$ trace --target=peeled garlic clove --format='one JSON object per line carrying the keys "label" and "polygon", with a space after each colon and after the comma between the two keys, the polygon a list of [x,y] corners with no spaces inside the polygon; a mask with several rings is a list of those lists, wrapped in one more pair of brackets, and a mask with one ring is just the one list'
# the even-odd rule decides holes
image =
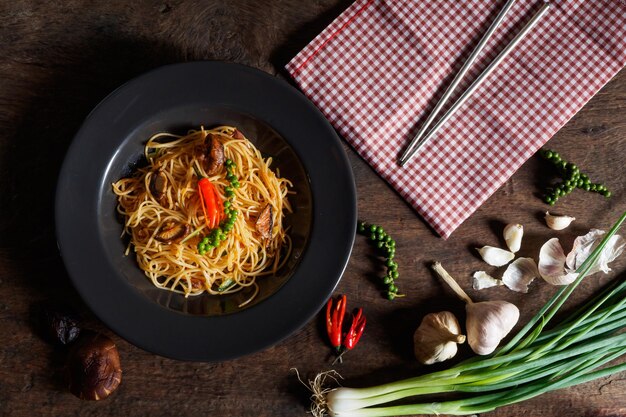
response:
{"label": "peeled garlic clove", "polygon": [[564,215],[558,216],[552,215],[547,211],[545,214],[545,220],[548,227],[554,230],[562,230],[569,226],[575,219],[574,217]]}
{"label": "peeled garlic clove", "polygon": [[515,253],[520,250],[523,233],[523,226],[519,224],[508,224],[504,229],[503,233],[505,241],[508,247],[511,252]]}
{"label": "peeled garlic clove", "polygon": [[487,301],[483,302],[469,303],[466,306],[467,318],[466,322],[467,338],[469,345],[476,354],[485,355],[492,353],[497,347],[502,339],[510,332],[517,322],[519,318],[519,309],[514,305],[505,301]]}
{"label": "peeled garlic clove", "polygon": [[431,364],[449,359],[455,356],[457,352],[457,344],[465,342],[466,337],[461,334],[460,324],[452,312],[444,311],[442,312],[426,314],[414,335],[414,352],[416,357],[419,362],[426,365]]}
{"label": "peeled garlic clove", "polygon": [[512,260],[515,255],[511,252],[498,248],[490,246],[485,246],[477,249],[484,261],[493,266],[502,266],[506,264]]}
{"label": "peeled garlic clove", "polygon": [[488,274],[484,271],[478,271],[473,274],[473,289],[480,290],[496,286],[504,285],[502,281],[494,278]]}
{"label": "peeled garlic clove", "polygon": [[538,268],[535,262],[532,258],[518,258],[508,266],[502,277],[502,282],[510,289],[518,292],[527,293],[529,284],[537,277],[539,276]]}
{"label": "peeled garlic clove", "polygon": [[539,256],[538,269],[540,276],[549,283],[553,285],[565,285],[569,284],[575,280],[578,274],[574,272],[569,272],[565,270],[566,257],[560,244],[558,238],[553,238],[549,240],[541,247]]}

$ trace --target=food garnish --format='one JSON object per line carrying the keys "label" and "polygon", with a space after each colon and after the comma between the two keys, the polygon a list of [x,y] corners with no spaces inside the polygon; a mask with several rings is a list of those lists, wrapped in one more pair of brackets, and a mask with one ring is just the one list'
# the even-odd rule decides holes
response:
{"label": "food garnish", "polygon": [[394,260],[395,254],[396,242],[386,233],[382,227],[373,224],[369,224],[363,221],[359,221],[357,225],[357,232],[369,238],[369,242],[374,246],[385,259],[385,265],[387,269],[386,275],[381,279],[386,288],[385,295],[387,299],[392,300],[397,297],[403,297],[403,294],[398,294],[398,288],[395,284],[395,280],[399,278],[398,265]]}
{"label": "food garnish", "polygon": [[557,230],[562,230],[568,227],[575,219],[574,217],[563,215],[558,216],[552,215],[546,210],[545,216],[545,220],[547,225],[550,229]]}
{"label": "food garnish", "polygon": [[582,189],[588,191],[596,192],[608,198],[611,197],[611,192],[603,184],[591,182],[587,174],[581,173],[576,164],[570,163],[562,159],[560,155],[556,152],[548,149],[543,149],[538,153],[542,158],[550,162],[555,168],[564,181],[548,188],[544,197],[544,201],[552,206],[557,202],[559,198],[564,196],[572,192],[576,188]]}
{"label": "food garnish", "polygon": [[66,376],[69,386],[69,390],[77,397],[88,400],[100,400],[109,396],[121,383],[122,372],[119,354],[114,342],[108,337],[98,333],[91,333],[86,335],[82,335],[72,347],[69,353],[66,365]]}
{"label": "food garnish", "polygon": [[[485,413],[501,407],[523,401],[551,391],[577,385],[626,370],[626,361],[604,366],[626,354],[626,335],[623,317],[626,312],[626,281],[618,279],[589,302],[576,310],[550,330],[545,330],[546,324],[551,321],[571,294],[603,255],[606,246],[626,219],[625,212],[602,240],[576,270],[577,278],[571,285],[562,287],[508,343],[487,357],[471,358],[449,369],[372,387],[362,388],[343,387],[330,389],[323,384],[324,379],[336,378],[335,371],[319,373],[310,387],[313,391],[311,410],[314,416],[321,416],[327,413],[334,416],[390,416],[414,414],[433,414],[464,415]],[[417,400],[386,406],[385,404],[411,397],[445,392],[465,392],[464,398],[448,401]]]}
{"label": "food garnish", "polygon": [[458,350],[457,345],[465,342],[466,336],[461,333],[460,325],[453,313],[446,311],[427,314],[422,320],[418,328],[414,334],[414,354],[419,362],[426,365],[444,361],[455,356]]}

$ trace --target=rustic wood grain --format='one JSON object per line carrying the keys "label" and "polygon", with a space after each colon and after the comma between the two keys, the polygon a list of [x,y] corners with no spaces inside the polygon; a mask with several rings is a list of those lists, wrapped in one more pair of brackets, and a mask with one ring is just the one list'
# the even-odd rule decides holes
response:
{"label": "rustic wood grain", "polygon": [[[257,416],[306,416],[308,392],[299,383],[291,368],[297,368],[305,379],[330,367],[321,321],[315,320],[271,349],[224,363],[186,363],[163,358],[140,350],[106,329],[85,306],[70,284],[57,250],[54,236],[53,205],[56,177],[70,140],[89,110],[112,89],[142,72],[168,63],[202,59],[236,61],[278,75],[283,64],[349,4],[350,0],[171,1],[78,1],[52,2],[20,0],[0,4],[0,416],[185,416],[208,415]],[[447,241],[437,238],[410,208],[346,145],[357,181],[359,217],[383,225],[396,240],[401,276],[398,286],[408,296],[390,302],[383,299],[374,283],[377,263],[365,241],[358,236],[348,267],[337,291],[349,295],[351,304],[365,307],[369,328],[358,346],[338,368],[348,385],[357,386],[384,382],[426,371],[412,359],[411,337],[423,313],[448,309],[462,314],[462,306],[427,269],[427,263],[439,259],[476,300],[504,298],[520,306],[523,323],[555,290],[537,281],[526,296],[501,288],[472,292],[469,273],[485,267],[471,248],[485,244],[500,245],[502,225],[513,221],[526,225],[526,235],[521,255],[536,256],[540,244],[556,233],[567,244],[591,227],[607,228],[626,207],[626,177],[623,172],[626,153],[626,74],[624,70],[550,141],[549,146],[610,187],[615,196],[609,200],[579,190],[559,203],[558,210],[578,218],[568,231],[553,233],[540,220],[547,206],[536,197],[541,185],[551,176],[549,168],[534,156]],[[48,345],[36,332],[33,316],[40,302],[68,303],[80,313],[86,326],[112,336],[119,348],[124,372],[121,386],[109,399],[96,403],[81,401],[68,393],[60,375],[65,353]],[[490,417],[528,414],[538,416],[626,416],[626,382],[622,374],[490,412]],[[610,278],[594,275],[583,284],[571,303],[581,302]],[[626,257],[620,258],[609,277],[626,278]]]}

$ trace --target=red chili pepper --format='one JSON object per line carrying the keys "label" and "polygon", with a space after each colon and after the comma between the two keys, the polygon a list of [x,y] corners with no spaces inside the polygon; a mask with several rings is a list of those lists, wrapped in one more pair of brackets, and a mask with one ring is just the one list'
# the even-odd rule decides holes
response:
{"label": "red chili pepper", "polygon": [[207,226],[212,229],[216,227],[219,223],[220,216],[219,207],[219,196],[218,196],[214,186],[208,179],[203,177],[198,182],[198,190]]}
{"label": "red chili pepper", "polygon": [[342,331],[343,319],[345,315],[346,303],[347,303],[345,294],[339,298],[339,299],[335,304],[332,298],[327,302],[326,317],[327,332],[332,346],[339,352],[342,344]]}
{"label": "red chili pepper", "polygon": [[343,345],[346,350],[350,350],[354,348],[362,335],[366,324],[366,319],[362,312],[362,308],[358,308],[355,314],[352,315],[352,322],[350,328],[343,341]]}

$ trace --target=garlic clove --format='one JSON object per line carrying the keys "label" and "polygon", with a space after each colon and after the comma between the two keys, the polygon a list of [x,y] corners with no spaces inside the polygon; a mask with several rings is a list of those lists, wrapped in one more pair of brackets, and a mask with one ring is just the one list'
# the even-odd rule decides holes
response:
{"label": "garlic clove", "polygon": [[[571,270],[577,270],[601,241],[605,232],[597,229],[593,229],[585,235],[577,237],[574,241],[572,251],[566,256],[566,266]],[[611,272],[608,264],[617,258],[623,251],[626,245],[624,239],[618,235],[614,235],[607,243],[604,249],[601,253],[596,263],[588,273],[590,275],[599,271],[606,273]]]}
{"label": "garlic clove", "polygon": [[484,261],[493,266],[501,266],[505,265],[512,260],[515,256],[513,253],[502,249],[490,246],[485,246],[477,249]]}
{"label": "garlic clove", "polygon": [[465,342],[466,338],[461,332],[460,326],[456,318],[453,313],[446,311],[428,314],[423,318],[421,323],[414,335],[414,352],[417,359],[420,363],[427,365],[443,361],[451,358],[455,356],[457,352],[457,344]]}
{"label": "garlic clove", "polygon": [[484,301],[486,302],[468,303],[466,307],[467,316],[466,323],[467,339],[470,346],[475,353],[481,355],[486,355],[491,353],[496,349],[500,342],[512,329],[519,319],[519,309],[514,305],[505,301]]}
{"label": "garlic clove", "polygon": [[494,278],[488,274],[484,271],[478,271],[473,274],[473,289],[480,290],[497,286],[503,285],[502,281]]}
{"label": "garlic clove", "polygon": [[508,266],[502,277],[502,282],[510,289],[518,292],[527,293],[529,284],[537,277],[539,276],[538,268],[535,262],[532,258],[518,258]]}
{"label": "garlic clove", "polygon": [[569,284],[575,280],[578,274],[574,272],[569,272],[565,270],[566,257],[560,244],[558,238],[553,238],[549,240],[541,247],[539,256],[538,269],[540,276],[549,283],[553,285],[565,285]]}
{"label": "garlic clove", "polygon": [[503,233],[506,244],[510,251],[514,253],[518,252],[520,248],[523,235],[523,226],[519,224],[508,224],[504,229]]}
{"label": "garlic clove", "polygon": [[551,215],[547,210],[545,216],[545,220],[547,225],[550,229],[557,230],[562,230],[568,227],[575,219],[574,217],[564,215],[560,216]]}

